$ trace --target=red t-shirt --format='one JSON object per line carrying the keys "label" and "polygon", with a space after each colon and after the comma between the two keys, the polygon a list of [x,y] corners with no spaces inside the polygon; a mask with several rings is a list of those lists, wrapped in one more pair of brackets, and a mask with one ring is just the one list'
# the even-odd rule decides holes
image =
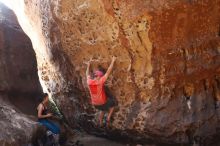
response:
{"label": "red t-shirt", "polygon": [[106,95],[104,89],[104,84],[106,80],[105,76],[103,76],[98,80],[94,80],[89,77],[91,76],[88,76],[87,79],[87,83],[89,87],[91,97],[91,101],[93,105],[102,105],[106,103],[106,98],[107,100]]}

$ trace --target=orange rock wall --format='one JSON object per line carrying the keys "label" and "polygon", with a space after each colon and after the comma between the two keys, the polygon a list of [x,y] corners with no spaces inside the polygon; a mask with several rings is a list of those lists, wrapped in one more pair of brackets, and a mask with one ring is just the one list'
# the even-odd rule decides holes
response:
{"label": "orange rock wall", "polygon": [[202,137],[204,142],[208,135],[215,135],[218,121],[216,105],[218,104],[220,83],[219,74],[220,56],[220,0],[190,0],[186,1],[180,0],[175,1],[153,0],[79,0],[75,1],[69,0],[56,0],[52,1],[46,0],[34,0],[26,1],[20,0],[16,2],[24,7],[21,13],[15,4],[14,9],[24,30],[31,39],[38,58],[38,66],[41,82],[45,90],[50,92],[56,100],[61,110],[71,125],[80,126],[89,131],[98,131],[93,127],[96,116],[94,110],[89,103],[89,95],[86,83],[85,71],[87,66],[83,64],[93,56],[92,68],[95,69],[100,65],[105,68],[109,66],[112,54],[118,57],[112,74],[107,84],[118,101],[118,107],[114,115],[113,124],[113,130],[135,138],[139,137],[156,139],[163,141],[170,141],[178,143],[189,143],[195,135]]}

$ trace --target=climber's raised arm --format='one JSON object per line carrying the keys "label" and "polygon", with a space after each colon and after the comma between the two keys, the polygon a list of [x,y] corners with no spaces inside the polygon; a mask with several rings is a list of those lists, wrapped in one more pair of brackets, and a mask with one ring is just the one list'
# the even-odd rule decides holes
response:
{"label": "climber's raised arm", "polygon": [[86,75],[88,78],[90,70],[90,66],[91,60],[89,60],[87,64]]}
{"label": "climber's raised arm", "polygon": [[107,70],[107,71],[104,76],[105,76],[106,80],[107,79],[112,71],[116,58],[117,57],[113,56],[112,59],[111,63]]}

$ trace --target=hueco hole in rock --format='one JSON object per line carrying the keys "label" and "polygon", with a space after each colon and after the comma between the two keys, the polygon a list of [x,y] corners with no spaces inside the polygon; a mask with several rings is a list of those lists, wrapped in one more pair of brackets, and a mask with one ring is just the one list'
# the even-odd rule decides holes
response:
{"label": "hueco hole in rock", "polygon": [[220,0],[0,0],[0,142],[0,146],[220,146],[220,4]]}

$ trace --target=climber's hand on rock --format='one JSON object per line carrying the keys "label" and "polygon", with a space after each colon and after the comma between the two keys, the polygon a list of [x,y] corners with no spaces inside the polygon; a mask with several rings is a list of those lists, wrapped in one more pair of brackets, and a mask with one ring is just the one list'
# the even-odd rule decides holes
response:
{"label": "climber's hand on rock", "polygon": [[93,59],[92,60],[92,56],[88,62],[83,62],[87,65],[90,65]]}
{"label": "climber's hand on rock", "polygon": [[89,61],[90,64],[92,61],[94,61],[92,56]]}
{"label": "climber's hand on rock", "polygon": [[116,58],[115,56],[112,56],[112,61],[115,62]]}
{"label": "climber's hand on rock", "polygon": [[83,62],[84,64],[88,66],[89,65],[91,64],[89,61],[87,62]]}

